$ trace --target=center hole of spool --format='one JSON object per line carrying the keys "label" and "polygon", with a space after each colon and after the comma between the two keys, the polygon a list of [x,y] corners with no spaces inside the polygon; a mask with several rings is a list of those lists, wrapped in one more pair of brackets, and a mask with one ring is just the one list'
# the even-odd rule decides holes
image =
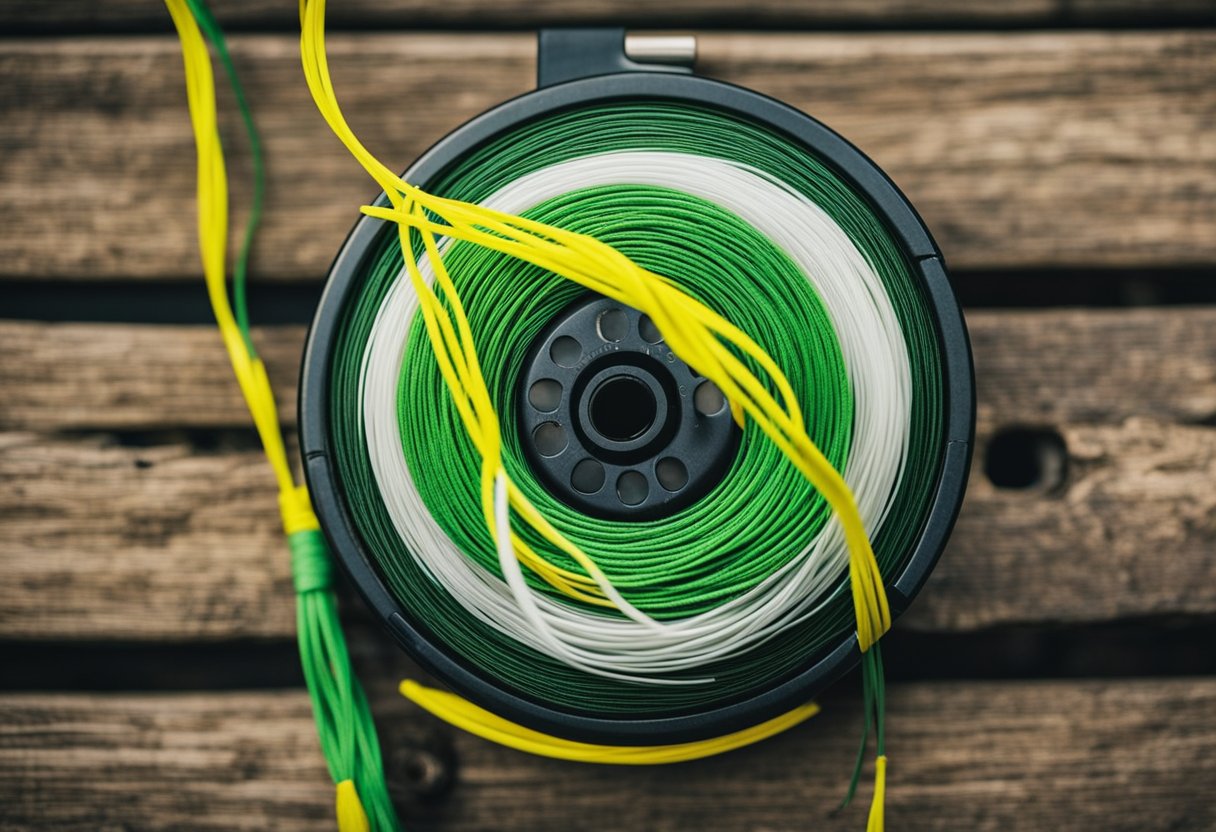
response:
{"label": "center hole of spool", "polygon": [[651,428],[657,416],[657,404],[654,394],[646,384],[628,375],[618,375],[606,379],[593,391],[588,408],[590,420],[595,430],[607,439],[617,442],[628,442],[641,436]]}

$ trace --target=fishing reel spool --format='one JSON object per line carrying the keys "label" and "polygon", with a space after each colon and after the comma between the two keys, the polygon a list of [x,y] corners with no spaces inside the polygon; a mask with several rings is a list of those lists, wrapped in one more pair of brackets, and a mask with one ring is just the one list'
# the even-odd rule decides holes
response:
{"label": "fishing reel spool", "polygon": [[[937,247],[915,211],[884,173],[858,150],[822,124],[787,105],[747,89],[693,75],[691,38],[633,38],[617,28],[542,31],[539,42],[538,89],[491,109],[456,129],[421,156],[402,178],[443,196],[445,176],[479,151],[545,119],[633,101],[710,112],[779,137],[833,171],[867,205],[896,244],[929,321],[940,374],[940,428],[932,438],[934,466],[914,537],[885,582],[893,617],[902,613],[925,583],[946,542],[963,498],[975,429],[971,354],[963,320]],[[596,295],[584,295],[560,309],[533,340],[521,363],[513,396],[521,448],[537,479],[561,502],[590,516],[626,523],[660,520],[702,500],[717,487],[740,445],[740,430],[721,394],[664,346],[661,334],[637,311]],[[305,471],[317,515],[335,553],[359,591],[396,640],[420,665],[467,699],[513,722],[564,739],[619,745],[649,745],[698,741],[756,725],[813,698],[860,661],[856,634],[844,630],[834,642],[805,655],[790,670],[754,689],[702,706],[620,714],[599,710],[596,702],[564,703],[542,700],[469,661],[394,592],[354,514],[348,488],[335,453],[332,368],[349,309],[360,292],[371,259],[397,229],[366,216],[357,223],[334,262],[306,347],[300,398],[300,432]]]}

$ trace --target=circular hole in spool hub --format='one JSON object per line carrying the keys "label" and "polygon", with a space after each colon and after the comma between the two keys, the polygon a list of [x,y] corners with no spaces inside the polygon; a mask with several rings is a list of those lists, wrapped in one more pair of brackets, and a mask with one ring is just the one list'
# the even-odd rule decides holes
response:
{"label": "circular hole in spool hub", "polygon": [[550,350],[550,354],[554,363],[561,367],[572,368],[576,366],[581,358],[583,350],[581,344],[573,338],[568,336],[561,336],[554,341]]}
{"label": "circular hole in spool hub", "polygon": [[667,491],[676,492],[682,489],[688,483],[688,471],[683,462],[673,457],[660,459],[656,465],[656,476],[659,482]]}
{"label": "circular hole in spool hub", "polygon": [[601,338],[608,342],[619,342],[628,334],[629,321],[627,315],[620,309],[613,308],[606,310],[599,315],[598,322],[598,331]]}
{"label": "circular hole in spool hub", "polygon": [[643,314],[639,320],[639,332],[643,340],[651,344],[658,344],[664,340],[662,335],[658,328],[653,322],[649,316]]}
{"label": "circular hole in spool hub", "polygon": [[571,475],[571,485],[579,492],[583,494],[595,494],[602,488],[606,478],[604,466],[597,460],[588,458],[580,461],[574,468]]}
{"label": "circular hole in spool hub", "polygon": [[537,451],[544,457],[553,457],[562,453],[568,445],[568,439],[565,429],[560,425],[554,422],[544,422],[533,431],[533,438]]}
{"label": "circular hole in spool hub", "polygon": [[531,405],[539,411],[548,413],[554,411],[560,403],[563,389],[560,383],[552,379],[540,379],[532,384],[529,390],[528,399]]}
{"label": "circular hole in spool hub", "polygon": [[639,505],[645,501],[649,493],[649,483],[645,476],[637,471],[630,470],[622,473],[617,482],[617,494],[621,502],[629,506]]}
{"label": "circular hole in spool hub", "polygon": [[592,393],[589,408],[590,421],[593,428],[605,438],[615,442],[627,442],[635,439],[647,432],[654,423],[657,416],[657,403],[654,395],[646,384],[629,375],[612,376],[601,383]]}
{"label": "circular hole in spool hub", "polygon": [[714,382],[706,380],[700,383],[697,387],[694,394],[694,405],[699,413],[706,416],[711,416],[721,412],[725,404],[725,398],[721,391]]}

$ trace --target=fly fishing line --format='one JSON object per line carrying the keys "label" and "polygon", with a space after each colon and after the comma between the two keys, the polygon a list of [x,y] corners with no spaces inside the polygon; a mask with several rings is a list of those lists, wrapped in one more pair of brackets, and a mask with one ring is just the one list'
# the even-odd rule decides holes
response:
{"label": "fly fishing line", "polygon": [[[886,766],[879,639],[923,583],[949,532],[965,484],[973,410],[966,334],[936,249],[910,207],[871,163],[821,125],[766,98],[692,76],[635,71],[569,81],[518,99],[462,127],[399,178],[361,145],[341,115],[324,58],[324,2],[303,2],[301,51],[307,83],[327,123],[386,192],[357,226],[336,262],[308,344],[301,397],[301,444],[316,511],[347,572],[402,645],[457,693],[403,683],[402,694],[454,725],[515,748],[570,760],[624,764],[665,764],[728,751],[793,726],[817,711],[808,700],[862,657],[867,735],[876,730],[879,752],[869,828],[881,829]],[[200,239],[217,318],[280,482],[301,602],[301,646],[325,752],[338,787],[340,828],[396,828],[365,703],[350,673],[328,583],[328,556],[305,492],[292,481],[245,316],[228,312],[223,265],[226,206],[207,51],[187,12],[196,16],[236,84],[221,34],[199,0],[168,0],[182,38],[200,159]],[[243,254],[232,303],[243,310]],[[864,736],[848,797],[856,785],[866,744]]]}
{"label": "fly fishing line", "polygon": [[[322,749],[336,788],[336,813],[342,832],[361,832],[371,827],[386,830],[398,828],[383,776],[379,746],[364,695],[352,673],[333,593],[331,558],[304,485],[297,485],[287,458],[273,396],[265,369],[254,349],[246,311],[245,278],[250,244],[260,218],[262,166],[256,129],[221,31],[202,0],[165,0],[181,41],[191,119],[197,150],[198,235],[209,299],[241,390],[278,483],[281,518],[291,553],[293,581],[297,598],[297,630],[302,665],[312,701]],[[214,83],[204,32],[216,49],[233,88],[254,156],[255,186],[250,218],[234,271],[233,296],[230,300],[226,279],[228,206],[227,177],[218,129]]]}

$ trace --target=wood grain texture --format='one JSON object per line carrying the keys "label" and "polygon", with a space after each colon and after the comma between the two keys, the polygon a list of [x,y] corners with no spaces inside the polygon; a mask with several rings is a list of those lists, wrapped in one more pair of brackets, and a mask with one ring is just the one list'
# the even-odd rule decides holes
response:
{"label": "wood grain texture", "polygon": [[[248,410],[237,387],[217,328],[211,326],[94,324],[0,321],[0,404],[0,430],[38,431],[248,427]],[[303,326],[254,328],[255,343],[270,375],[284,424],[295,425],[298,376],[305,335]]]}
{"label": "wood grain texture", "polygon": [[[1216,263],[1216,140],[1215,32],[1088,33],[751,35],[707,34],[701,38],[702,72],[764,91],[814,114],[856,142],[892,175],[922,212],[952,264],[982,268],[1092,265],[1153,267]],[[0,221],[0,275],[55,278],[196,278],[199,272],[191,204],[195,167],[176,45],[168,37],[9,41],[0,44],[0,113]],[[534,44],[531,35],[366,35],[333,36],[330,53],[340,97],[355,130],[388,165],[404,169],[430,143],[472,115],[533,86]],[[233,49],[267,142],[270,182],[269,217],[255,253],[256,276],[312,281],[321,277],[373,186],[321,123],[300,79],[295,40],[286,36],[234,37]],[[234,204],[241,205],[247,164],[233,111],[223,119],[235,177]]]}
{"label": "wood grain texture", "polygon": [[[377,26],[422,27],[433,26],[482,27],[492,24],[519,26],[611,24],[636,27],[728,25],[742,28],[852,25],[894,27],[930,24],[1048,26],[1073,24],[1210,22],[1213,10],[1207,0],[979,0],[836,0],[830,4],[808,0],[761,0],[744,4],[736,0],[676,0],[664,3],[636,0],[457,0],[441,3],[425,0],[348,0],[326,9],[330,28]],[[163,9],[155,0],[62,0],[52,3],[30,3],[23,0],[0,0],[0,25],[38,29],[120,30],[168,27]],[[222,25],[293,30],[299,23],[293,7],[274,0],[217,0],[210,4]]]}
{"label": "wood grain texture", "polygon": [[[889,767],[887,819],[890,828],[915,830],[1173,832],[1211,829],[1216,810],[1208,792],[1214,777],[1216,680],[1100,682],[919,683],[889,688]],[[49,824],[61,829],[331,830],[332,794],[316,744],[307,698],[301,692],[188,695],[7,695],[0,698],[0,791],[7,829]],[[792,731],[748,749],[666,770],[578,765],[530,757],[448,730],[397,697],[379,697],[375,709],[387,752],[390,785],[408,829],[415,830],[705,830],[857,829],[865,817],[866,788],[855,806],[833,819],[826,816],[844,791],[860,723],[859,707],[851,698],[828,701],[824,713]],[[441,776],[452,779],[448,790],[428,788]]]}
{"label": "wood grain texture", "polygon": [[261,451],[199,453],[192,445],[178,443],[142,448],[114,447],[95,439],[47,440],[21,434],[0,434],[0,564],[0,597],[0,631],[20,638],[231,638],[249,636],[289,636],[295,632],[294,601],[285,546],[278,523],[274,483]]}
{"label": "wood grain texture", "polygon": [[[977,459],[965,507],[950,546],[905,623],[925,630],[965,630],[1009,623],[1089,622],[1160,614],[1216,612],[1216,490],[1216,309],[1145,309],[1112,311],[985,312],[970,315],[979,390]],[[7,429],[0,452],[0,633],[11,637],[171,639],[290,635],[294,624],[287,566],[276,525],[272,479],[258,450],[233,446],[200,451],[184,439],[164,436],[152,447],[128,447],[86,432],[247,425],[217,339],[208,327],[9,323],[1,325],[0,428]],[[1000,431],[1020,426],[1057,430],[1066,446],[1062,478],[1025,491],[995,488],[982,471],[986,445]],[[301,329],[267,328],[258,337],[283,403],[292,403]],[[57,437],[20,431],[72,431]]]}
{"label": "wood grain texture", "polygon": [[[978,392],[977,414],[983,433],[1009,425],[1119,424],[1137,415],[1191,426],[1216,423],[1216,308],[1172,308],[1035,311],[971,311],[967,317],[976,365]],[[215,328],[210,326],[53,323],[0,321],[0,430],[44,431],[246,427],[249,420]],[[275,387],[284,424],[294,424],[298,375],[305,334],[303,326],[255,327],[255,340]]]}
{"label": "wood grain texture", "polygon": [[[199,454],[185,443],[138,449],[6,433],[0,447],[0,636],[24,639],[105,639],[168,640],[290,636],[295,629],[286,553],[277,527],[273,483],[257,450]],[[976,471],[955,533],[930,582],[902,624],[924,630],[955,631],[1017,623],[1095,622],[1155,615],[1216,613],[1216,496],[1210,486],[1216,473],[1216,437],[1209,428],[1184,428],[1135,419],[1123,426],[1070,427],[1062,431],[1070,449],[1068,483],[1055,493],[997,490]]]}

